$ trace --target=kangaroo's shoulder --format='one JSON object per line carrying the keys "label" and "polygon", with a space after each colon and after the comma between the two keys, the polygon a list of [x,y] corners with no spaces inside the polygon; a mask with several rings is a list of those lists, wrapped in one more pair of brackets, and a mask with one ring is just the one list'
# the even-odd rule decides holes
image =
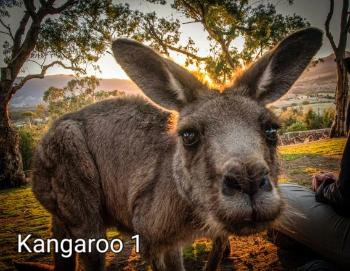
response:
{"label": "kangaroo's shoulder", "polygon": [[144,97],[140,96],[124,96],[116,98],[104,100],[85,107],[78,111],[66,114],[56,121],[56,125],[67,120],[71,120],[85,123],[92,120],[100,120],[105,119],[111,121],[113,120],[118,121],[136,119],[147,121],[162,123],[169,117],[170,112],[163,110],[145,99]]}

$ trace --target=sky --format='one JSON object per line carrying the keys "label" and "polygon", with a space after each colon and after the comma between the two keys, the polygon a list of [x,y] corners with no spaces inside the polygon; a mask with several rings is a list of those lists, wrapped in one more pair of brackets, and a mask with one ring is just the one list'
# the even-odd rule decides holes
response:
{"label": "sky", "polygon": [[[329,0],[294,0],[294,4],[290,5],[284,0],[269,1],[275,3],[277,12],[286,15],[293,15],[294,13],[305,18],[310,22],[311,26],[317,27],[324,30],[324,24],[329,8]],[[209,54],[209,45],[206,38],[207,36],[200,23],[192,23],[181,25],[181,40],[185,41],[190,36],[199,48],[199,55],[205,56]],[[146,13],[155,11],[158,17],[173,18],[178,19],[182,22],[189,21],[185,17],[174,10],[168,5],[163,6],[158,4],[154,4],[141,0],[123,1],[129,3],[131,8],[139,10]],[[88,68],[88,75],[94,75],[100,78],[115,78],[128,79],[128,77],[115,61],[112,55],[106,53],[98,62],[101,71],[96,71],[92,68]],[[342,0],[335,0],[335,8],[330,27],[336,44],[339,38],[340,20]],[[333,52],[326,36],[324,35],[323,45],[316,57],[322,57],[327,56]],[[59,67],[54,67],[47,71],[47,75],[60,74],[71,74],[72,72]],[[34,63],[28,63],[22,75],[40,72]],[[10,23],[15,27],[21,16],[23,11],[18,10],[11,19]],[[180,55],[172,54],[171,57],[180,64],[184,64],[184,57]],[[244,41],[242,38],[238,38],[233,44],[240,50]],[[0,60],[0,65],[3,66],[2,56]],[[350,50],[349,41],[346,48]],[[5,37],[0,34],[1,41]],[[255,0],[250,1],[254,4]],[[171,1],[166,2],[171,3]]]}

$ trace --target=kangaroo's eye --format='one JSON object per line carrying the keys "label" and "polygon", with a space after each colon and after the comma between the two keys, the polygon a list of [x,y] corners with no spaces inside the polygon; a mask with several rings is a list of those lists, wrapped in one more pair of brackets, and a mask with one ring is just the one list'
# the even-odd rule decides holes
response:
{"label": "kangaroo's eye", "polygon": [[269,142],[273,143],[277,142],[278,136],[278,128],[276,127],[269,126],[271,127],[266,127],[265,130],[266,137]]}
{"label": "kangaroo's eye", "polygon": [[180,134],[182,138],[183,142],[184,145],[189,147],[192,146],[196,145],[199,141],[199,135],[198,131],[191,129],[192,130],[187,130],[180,132]]}

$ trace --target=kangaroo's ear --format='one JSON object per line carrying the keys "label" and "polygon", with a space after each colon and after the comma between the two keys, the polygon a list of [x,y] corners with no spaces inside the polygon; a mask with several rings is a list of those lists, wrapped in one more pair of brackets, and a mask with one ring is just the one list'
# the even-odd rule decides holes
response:
{"label": "kangaroo's ear", "polygon": [[164,58],[150,48],[132,40],[126,39],[118,39],[113,42],[112,47],[115,58],[120,65],[132,80],[142,89],[146,96],[159,105],[172,110],[179,110],[186,104],[190,103],[198,99],[200,95],[204,95],[207,90],[205,86],[201,83],[191,74],[185,69],[168,59]]}
{"label": "kangaroo's ear", "polygon": [[307,28],[294,33],[287,37],[272,50],[262,57],[243,73],[227,91],[237,91],[250,96],[263,104],[267,104],[275,101],[285,94],[299,77],[322,45],[322,31],[316,28]]}

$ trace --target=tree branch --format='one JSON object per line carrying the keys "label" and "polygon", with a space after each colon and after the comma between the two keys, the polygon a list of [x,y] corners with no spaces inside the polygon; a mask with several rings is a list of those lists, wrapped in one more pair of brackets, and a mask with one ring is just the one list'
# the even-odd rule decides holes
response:
{"label": "tree branch", "polygon": [[192,21],[184,22],[182,23],[183,25],[187,24],[198,23],[202,21],[199,20],[196,20]]}
{"label": "tree branch", "polygon": [[341,16],[340,33],[340,35],[338,45],[338,49],[342,54],[345,50],[347,38],[348,26],[348,16],[349,0],[343,0],[343,4]]}
{"label": "tree branch", "polygon": [[233,69],[237,68],[235,63],[230,55],[229,48],[229,43],[227,44],[226,45],[225,40],[221,34],[216,31],[216,29],[213,29],[209,27],[205,19],[205,17],[203,17],[203,25],[210,37],[211,37],[219,43],[221,47],[225,57],[228,63],[231,67]]}
{"label": "tree branch", "polygon": [[153,37],[156,41],[163,49],[167,55],[169,55],[168,50],[168,49],[185,55],[197,60],[198,61],[204,61],[208,59],[207,57],[200,57],[183,49],[170,45],[164,42],[164,40],[160,37],[159,37],[154,28],[152,24],[149,20],[146,20],[147,22],[149,32],[151,33]]}
{"label": "tree branch", "polygon": [[12,59],[14,59],[16,54],[17,54],[21,46],[22,37],[25,31],[26,26],[30,17],[29,13],[27,12],[25,12],[25,13],[21,20],[18,28],[15,34],[14,38],[14,42],[12,50]]}
{"label": "tree branch", "polygon": [[7,31],[8,32],[2,31],[1,32],[5,34],[6,34],[11,37],[12,40],[14,40],[14,37],[11,30],[10,26],[5,24],[3,20],[0,18],[0,23]]}
{"label": "tree branch", "polygon": [[336,54],[337,50],[336,43],[335,45],[334,39],[330,31],[330,22],[332,18],[334,11],[334,0],[329,0],[330,2],[330,9],[326,19],[325,24],[326,35],[330,43],[335,54]]}
{"label": "tree branch", "polygon": [[72,66],[68,66],[63,63],[64,62],[58,61],[54,61],[51,63],[46,65],[42,65],[42,69],[40,73],[38,74],[31,74],[26,76],[21,79],[19,83],[13,86],[11,91],[12,95],[16,93],[19,89],[23,87],[26,82],[32,79],[43,79],[48,69],[55,65],[60,65],[61,67],[75,71],[84,73],[86,71],[85,70],[78,67]]}
{"label": "tree branch", "polygon": [[209,58],[207,57],[201,57],[187,51],[183,49],[169,45],[164,45],[166,46],[171,50],[185,55],[197,60],[198,61],[205,61]]}
{"label": "tree branch", "polygon": [[0,29],[0,34],[3,34],[8,36],[12,38],[10,34],[8,32],[4,31],[1,31]]}
{"label": "tree branch", "polygon": [[25,6],[25,7],[28,12],[30,16],[33,20],[34,21],[36,22],[38,20],[38,16],[36,12],[35,13],[36,9],[36,6],[35,8],[34,1],[32,0],[25,0],[23,1]]}
{"label": "tree branch", "polygon": [[56,8],[54,8],[52,4],[53,4],[54,1],[51,1],[51,3],[47,3],[46,7],[45,8],[45,12],[46,10],[47,14],[52,14],[50,15],[61,13],[61,12],[78,3],[78,0],[67,0],[65,3],[60,6]]}

